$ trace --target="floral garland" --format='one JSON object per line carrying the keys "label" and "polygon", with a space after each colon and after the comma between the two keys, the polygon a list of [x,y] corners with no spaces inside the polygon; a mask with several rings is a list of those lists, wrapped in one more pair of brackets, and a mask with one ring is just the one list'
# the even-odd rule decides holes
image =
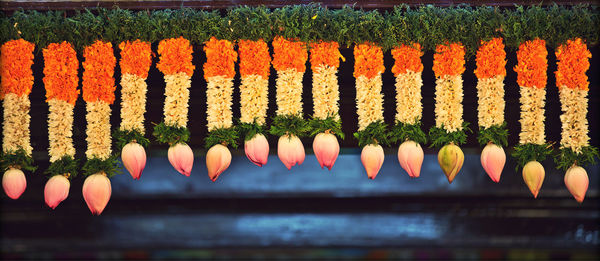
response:
{"label": "floral garland", "polygon": [[109,178],[115,174],[116,166],[116,158],[111,155],[111,135],[110,118],[111,110],[110,106],[115,100],[114,92],[116,88],[113,75],[116,61],[111,43],[98,40],[93,44],[85,48],[83,55],[85,59],[82,65],[84,69],[82,82],[83,98],[86,103],[86,119],[87,123],[86,134],[87,148],[86,153],[87,161],[83,168],[86,177],[83,187],[83,196],[92,214],[99,215],[107,205],[111,195],[111,184]]}
{"label": "floral garland", "polygon": [[267,139],[263,134],[268,105],[268,91],[270,67],[271,59],[267,43],[263,39],[255,41],[249,40],[240,40],[238,44],[239,60],[240,58],[239,68],[241,77],[240,94],[240,109],[241,115],[239,128],[240,134],[244,136],[244,143],[245,153],[248,159],[258,166],[263,166],[268,162],[269,146]]}
{"label": "floral garland", "polygon": [[354,69],[354,76],[356,79],[356,96],[358,120],[358,130],[354,135],[359,141],[359,146],[363,147],[361,154],[361,160],[370,179],[374,179],[378,173],[384,161],[384,154],[383,149],[380,144],[387,144],[388,138],[385,132],[386,126],[384,122],[383,113],[382,74],[385,69],[383,62],[383,53],[382,48],[372,43],[355,44],[354,51],[354,56],[355,60]]}
{"label": "floral garland", "polygon": [[339,88],[337,74],[341,56],[338,42],[319,42],[310,44],[310,61],[313,74],[313,89],[312,87],[314,115],[310,122],[312,130],[312,134],[316,135],[313,142],[313,150],[321,168],[327,167],[330,171],[338,157],[340,146],[334,134],[344,139],[344,134],[341,129],[341,122],[339,114]]}
{"label": "floral garland", "polygon": [[237,60],[237,54],[234,49],[234,45],[231,41],[225,40],[219,40],[213,37],[205,43],[204,50],[206,52],[207,60],[203,67],[204,71],[204,77],[207,82],[207,125],[209,134],[206,140],[206,147],[210,148],[206,155],[206,161],[209,177],[214,182],[222,172],[226,170],[230,164],[231,160],[231,154],[229,150],[226,146],[230,144],[233,148],[237,148],[236,140],[238,139],[237,133],[233,127],[232,105],[233,83],[233,79],[235,75],[235,63]]}
{"label": "floral garland", "polygon": [[277,36],[272,42],[273,48],[273,66],[277,72],[276,89],[277,112],[270,130],[271,135],[280,136],[278,143],[278,157],[286,167],[290,170],[292,166],[303,163],[305,156],[304,146],[299,138],[305,136],[310,129],[309,126],[302,116],[302,89],[303,91],[302,79],[307,66],[305,64],[308,57],[307,49],[305,43]]}
{"label": "floral garland", "polygon": [[146,160],[146,154],[144,148],[149,144],[149,140],[145,138],[144,117],[146,102],[147,85],[146,80],[152,61],[152,53],[150,43],[138,40],[121,42],[118,47],[121,51],[121,58],[119,62],[122,74],[120,83],[122,87],[121,92],[121,122],[120,127],[115,133],[115,138],[118,142],[118,146],[121,150],[121,157],[123,164],[130,174],[135,179],[139,179],[145,166]]}
{"label": "floral garland", "polygon": [[481,154],[481,162],[484,169],[490,178],[495,182],[499,182],[502,171],[506,161],[506,155],[502,146],[507,146],[507,140],[508,132],[504,118],[505,101],[504,100],[504,79],[506,75],[506,54],[502,38],[494,38],[488,41],[482,41],[476,55],[476,63],[477,67],[474,72],[478,80],[477,86],[478,102],[478,117],[479,131],[478,140],[480,144],[485,146]]}
{"label": "floral garland", "polygon": [[512,155],[517,159],[517,168],[523,167],[523,177],[532,194],[537,197],[545,176],[545,172],[543,167],[540,163],[552,152],[551,145],[547,144],[545,140],[544,125],[544,111],[546,90],[545,89],[547,78],[546,71],[548,66],[546,44],[544,40],[538,39],[522,42],[517,52],[517,56],[518,64],[513,68],[517,73],[517,82],[520,87],[521,99],[520,97],[521,109],[521,129],[519,145],[515,146],[515,150]]}
{"label": "floral garland", "polygon": [[438,161],[450,184],[460,170],[464,161],[464,154],[458,145],[466,143],[466,135],[465,131],[469,131],[468,127],[468,123],[463,121],[463,108],[462,103],[463,97],[462,74],[465,70],[465,47],[460,43],[449,43],[436,46],[433,64],[433,70],[436,77],[435,106],[436,125],[430,129],[429,133],[433,147],[442,147],[438,154]]}
{"label": "floral garland", "polygon": [[398,150],[398,159],[401,166],[408,174],[410,177],[415,178],[420,176],[420,171],[424,157],[424,153],[420,144],[427,141],[425,133],[421,129],[422,108],[421,95],[423,65],[420,58],[423,54],[420,43],[413,43],[410,45],[401,45],[393,49],[391,53],[395,60],[395,64],[392,68],[392,72],[396,78],[396,114],[395,118],[396,124],[392,129],[391,138],[393,142],[403,141]]}
{"label": "floral garland", "polygon": [[47,181],[44,189],[45,201],[48,206],[54,209],[64,200],[68,197],[70,185],[69,179],[77,175],[77,163],[74,158],[75,154],[75,150],[72,137],[73,121],[74,119],[73,114],[74,106],[79,94],[78,86],[79,82],[78,72],[79,66],[79,62],[77,58],[77,54],[70,43],[66,42],[60,43],[53,43],[49,45],[43,50],[44,64],[44,76],[43,80],[46,91],[46,100],[49,106],[48,125],[50,166],[46,172],[52,177]]}
{"label": "floral garland", "polygon": [[559,90],[561,105],[563,113],[560,118],[562,122],[562,129],[560,147],[560,151],[555,159],[558,167],[566,171],[564,181],[568,189],[575,199],[581,203],[584,199],[589,183],[588,175],[582,166],[595,163],[595,158],[598,157],[598,149],[589,145],[588,126],[588,122],[586,116],[588,109],[588,98],[589,84],[586,72],[590,66],[589,59],[591,58],[591,54],[586,45],[579,37],[573,40],[569,40],[564,44],[560,45],[555,52],[557,59],[556,83]]}
{"label": "floral garland", "polygon": [[3,44],[0,49],[0,74],[1,78],[0,89],[0,100],[3,100],[3,130],[2,150],[0,153],[0,168],[4,174],[2,180],[3,189],[8,196],[13,199],[18,199],[26,188],[26,179],[23,170],[34,172],[36,168],[31,164],[33,163],[32,154],[33,149],[30,143],[30,132],[29,128],[30,122],[30,102],[29,97],[33,84],[34,79],[31,67],[34,59],[33,52],[35,45],[22,39],[9,41]]}
{"label": "floral garland", "polygon": [[193,165],[193,153],[190,147],[186,143],[189,139],[190,134],[187,128],[188,114],[189,89],[191,86],[191,77],[195,68],[192,62],[192,57],[193,49],[189,41],[182,37],[162,40],[159,44],[158,49],[160,60],[156,67],[164,74],[166,85],[165,89],[164,116],[164,121],[155,126],[153,134],[156,138],[158,142],[169,144],[168,158],[173,167],[183,175],[190,176]]}

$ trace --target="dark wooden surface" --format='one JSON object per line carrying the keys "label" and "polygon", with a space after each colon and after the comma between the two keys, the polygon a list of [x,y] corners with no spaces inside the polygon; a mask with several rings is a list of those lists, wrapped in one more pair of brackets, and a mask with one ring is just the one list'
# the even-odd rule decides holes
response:
{"label": "dark wooden surface", "polygon": [[515,5],[550,4],[555,3],[563,5],[588,4],[592,4],[596,3],[595,1],[583,0],[561,0],[547,1],[525,0],[514,1],[504,0],[429,0],[425,1],[409,0],[383,0],[371,1],[327,0],[319,1],[297,0],[288,0],[284,1],[272,0],[263,1],[253,0],[224,0],[216,1],[212,0],[160,1],[33,1],[5,0],[0,3],[0,10],[11,11],[18,10],[22,8],[29,10],[72,10],[101,7],[106,8],[113,8],[118,7],[124,9],[176,9],[184,7],[202,9],[226,9],[231,7],[244,5],[253,6],[263,5],[270,8],[277,8],[289,5],[319,3],[330,8],[340,8],[346,5],[352,5],[358,8],[371,9],[389,9],[400,4],[418,5],[425,4],[432,4],[438,6],[450,6],[465,3],[474,6],[484,5],[491,6],[511,7]]}

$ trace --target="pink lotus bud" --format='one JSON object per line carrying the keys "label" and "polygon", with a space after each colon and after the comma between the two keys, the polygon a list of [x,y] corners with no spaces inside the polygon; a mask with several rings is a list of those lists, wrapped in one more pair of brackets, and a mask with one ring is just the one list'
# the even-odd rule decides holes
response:
{"label": "pink lotus bud", "polygon": [[313,150],[318,161],[322,169],[326,166],[330,171],[333,166],[339,154],[340,147],[337,138],[333,134],[327,133],[320,133],[315,136],[313,143]]}
{"label": "pink lotus bud", "polygon": [[398,153],[398,159],[401,166],[408,174],[412,178],[416,178],[420,176],[420,172],[421,168],[424,158],[424,153],[421,146],[417,143],[409,140],[404,142],[399,146]]}
{"label": "pink lotus bud", "polygon": [[245,149],[245,153],[248,159],[253,163],[260,167],[266,164],[268,160],[269,150],[269,145],[267,140],[263,134],[257,134],[249,140],[245,141],[244,147]]}
{"label": "pink lotus bud", "polygon": [[89,209],[95,215],[100,215],[108,203],[111,196],[111,183],[107,176],[103,173],[98,173],[89,176],[85,179],[82,190],[83,197],[86,202]]}
{"label": "pink lotus bud", "polygon": [[123,147],[121,155],[122,160],[123,164],[133,178],[137,180],[139,179],[145,167],[146,161],[146,154],[144,148],[139,144],[135,142],[131,142]]}
{"label": "pink lotus bud", "polygon": [[10,168],[4,173],[2,180],[2,185],[5,192],[10,198],[14,199],[18,199],[22,194],[25,190],[27,185],[25,175],[20,169]]}
{"label": "pink lotus bud", "polygon": [[53,175],[47,182],[45,186],[44,192],[45,200],[46,204],[53,209],[54,209],[63,201],[67,198],[69,194],[70,184],[68,178],[62,175]]}
{"label": "pink lotus bud", "polygon": [[578,166],[574,166],[569,168],[566,173],[564,179],[565,184],[569,191],[573,196],[577,202],[582,203],[584,199],[589,185],[589,181],[588,176],[584,168]]}
{"label": "pink lotus bud", "polygon": [[502,147],[492,143],[489,143],[483,150],[481,154],[481,163],[484,169],[491,179],[495,182],[498,183],[504,166],[506,161],[506,155]]}
{"label": "pink lotus bud", "polygon": [[529,161],[524,167],[522,171],[524,181],[527,185],[536,199],[541,188],[545,175],[545,171],[543,167],[539,162],[535,161]]}
{"label": "pink lotus bud", "polygon": [[452,183],[454,179],[462,167],[464,160],[464,155],[461,149],[457,146],[453,144],[447,144],[441,148],[438,154],[438,162],[445,175],[447,176],[449,183]]}
{"label": "pink lotus bud", "polygon": [[220,174],[228,168],[231,162],[232,157],[230,152],[227,147],[220,144],[218,144],[211,147],[208,151],[206,155],[206,163],[208,171],[208,175],[213,182],[218,178]]}
{"label": "pink lotus bud", "polygon": [[380,145],[369,144],[365,146],[362,150],[361,155],[361,160],[364,167],[367,173],[369,179],[374,179],[378,173],[384,161],[384,157],[385,157],[383,149]]}
{"label": "pink lotus bud", "polygon": [[305,151],[303,145],[301,141],[297,136],[293,135],[284,135],[279,138],[278,143],[278,156],[282,163],[290,170],[292,166],[298,165],[302,164],[305,158]]}
{"label": "pink lotus bud", "polygon": [[180,173],[184,175],[189,177],[191,173],[192,168],[194,159],[193,152],[187,144],[183,143],[178,143],[175,145],[170,147],[168,151],[168,157],[169,161],[174,168]]}

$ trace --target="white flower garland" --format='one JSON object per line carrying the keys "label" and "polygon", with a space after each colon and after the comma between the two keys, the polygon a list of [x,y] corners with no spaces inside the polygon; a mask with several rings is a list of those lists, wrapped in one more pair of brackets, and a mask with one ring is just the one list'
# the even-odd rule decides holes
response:
{"label": "white flower garland", "polygon": [[521,125],[521,131],[519,135],[520,139],[520,144],[525,144],[529,143],[541,145],[545,143],[545,127],[544,122],[545,118],[544,113],[545,100],[546,92],[545,88],[525,87],[521,86],[520,89],[521,117],[520,121]]}
{"label": "white flower garland", "polygon": [[463,96],[462,75],[445,75],[436,79],[435,96],[435,107],[436,127],[441,128],[443,127],[448,133],[458,131],[462,129],[463,119],[462,117],[463,113],[463,105],[462,107]]}
{"label": "white flower garland", "polygon": [[256,124],[263,125],[267,116],[268,102],[268,85],[269,83],[268,78],[264,78],[259,75],[248,75],[242,77],[240,89],[240,106],[241,116],[240,121],[244,123],[252,123],[256,120]]}
{"label": "white flower garland", "polygon": [[107,160],[111,155],[111,130],[110,119],[111,109],[109,104],[103,101],[99,100],[94,102],[86,102],[86,108],[87,112],[86,119],[88,125],[86,131],[87,136],[86,139],[88,145],[86,153],[87,158],[90,159],[96,158],[102,160]]}
{"label": "white flower garland", "polygon": [[381,71],[378,75],[370,79],[362,75],[356,78],[356,102],[358,118],[358,124],[359,128],[358,131],[363,131],[369,124],[383,119],[383,103],[382,82]]}
{"label": "white flower garland", "polygon": [[4,96],[3,103],[3,113],[4,117],[3,126],[3,141],[2,148],[4,153],[8,153],[15,152],[20,149],[24,150],[26,155],[30,157],[33,149],[30,143],[30,132],[29,128],[30,122],[30,117],[29,112],[31,105],[28,95],[23,95],[19,96],[13,93],[8,93]]}
{"label": "white flower garland", "polygon": [[418,123],[422,117],[422,97],[421,93],[422,81],[422,72],[414,72],[407,69],[407,72],[396,75],[396,81],[395,85],[396,89],[396,114],[395,119],[400,122],[412,125]]}
{"label": "white flower garland", "polygon": [[295,69],[290,69],[278,71],[277,70],[276,91],[277,115],[296,115],[302,118],[302,94],[303,88],[302,81],[304,72],[299,72]]}
{"label": "white flower garland", "polygon": [[322,65],[315,68],[313,72],[313,86],[312,91],[314,107],[314,118],[325,120],[328,116],[333,117],[336,121],[340,119],[339,114],[339,88],[337,75],[338,69],[327,65]]}
{"label": "white flower garland", "polygon": [[233,119],[231,106],[232,106],[233,83],[233,79],[222,76],[214,76],[207,79],[207,122],[208,132],[220,128],[230,128],[233,124],[232,119]]}
{"label": "white flower garland", "polygon": [[52,99],[48,101],[49,107],[48,123],[49,143],[49,148],[50,162],[55,162],[65,156],[69,156],[73,158],[75,154],[75,150],[72,138],[73,116],[74,105],[73,105],[66,101],[58,99]]}
{"label": "white flower garland", "polygon": [[478,79],[477,87],[478,103],[478,123],[481,128],[489,128],[495,125],[498,126],[503,124],[504,120],[505,101],[504,100],[504,76],[499,75],[488,78]]}
{"label": "white flower garland", "polygon": [[134,74],[127,73],[122,75],[120,83],[122,87],[121,92],[121,119],[120,130],[135,130],[143,134],[145,133],[144,122],[144,114],[146,111],[146,100],[147,86],[146,79]]}
{"label": "white flower garland", "polygon": [[588,125],[588,121],[586,116],[588,111],[587,105],[588,103],[588,97],[587,99],[588,90],[572,89],[562,85],[559,91],[561,106],[563,113],[560,117],[562,123],[561,142],[560,144],[564,147],[569,148],[577,153],[581,152],[583,147],[589,146]]}
{"label": "white flower garland", "polygon": [[187,127],[188,117],[188,113],[189,89],[191,85],[191,77],[184,72],[179,72],[179,73],[168,75],[164,75],[164,79],[166,84],[165,90],[164,115],[165,119],[164,119],[166,126],[181,127]]}

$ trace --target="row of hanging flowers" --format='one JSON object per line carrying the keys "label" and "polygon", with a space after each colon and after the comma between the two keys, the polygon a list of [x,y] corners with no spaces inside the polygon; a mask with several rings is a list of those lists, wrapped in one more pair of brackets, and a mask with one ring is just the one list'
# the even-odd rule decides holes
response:
{"label": "row of hanging flowers", "polygon": [[[344,138],[338,112],[339,88],[336,75],[341,57],[338,42],[331,38],[309,43],[303,34],[288,30],[285,18],[279,26],[279,35],[273,38],[273,57],[272,62],[264,31],[234,42],[236,30],[231,35],[217,34],[203,43],[207,59],[203,67],[207,86],[207,126],[210,133],[206,139],[208,175],[214,182],[228,167],[232,159],[228,147],[236,148],[238,137],[243,137],[247,158],[260,167],[266,164],[269,151],[265,122],[267,116],[269,67],[271,63],[277,72],[276,87],[277,112],[268,133],[279,136],[277,155],[288,169],[303,162],[306,155],[300,137],[314,136],[313,149],[322,168],[332,169],[339,152],[337,137]],[[398,161],[411,177],[419,177],[424,155],[421,145],[427,143],[427,135],[421,130],[422,104],[420,99],[423,46],[416,42],[401,43],[391,50],[395,63],[392,71],[396,78],[396,121],[390,132],[383,120],[382,74],[385,70],[383,63],[384,50],[380,43],[354,40],[354,75],[356,79],[358,132],[354,135],[362,149],[361,158],[369,179],[375,178],[383,164],[384,154],[381,144],[399,143]],[[82,170],[87,177],[83,187],[83,196],[93,214],[100,214],[108,202],[111,194],[110,178],[117,171],[116,156],[111,149],[110,117],[115,88],[113,74],[116,63],[111,42],[97,40],[84,48],[82,92],[87,112],[87,160]],[[46,172],[52,176],[46,185],[45,196],[48,205],[54,208],[69,195],[69,179],[78,174],[72,138],[73,106],[78,96],[77,61],[76,51],[69,42],[49,43],[44,50],[44,79],[49,107],[50,168]],[[2,44],[2,97],[4,109],[2,163],[4,191],[12,198],[17,199],[27,186],[23,170],[33,172],[29,134],[29,95],[33,84],[32,71],[34,44],[19,38]],[[589,178],[581,166],[592,163],[598,151],[587,143],[587,72],[591,55],[582,39],[576,37],[557,47],[558,67],[556,75],[563,112],[563,129],[560,152],[556,159],[558,166],[566,171],[565,184],[578,201],[583,201]],[[463,43],[469,40],[464,38],[436,39],[433,69],[436,77],[435,105],[436,123],[429,131],[430,144],[439,148],[438,161],[450,183],[459,172],[465,159],[459,145],[465,144],[469,124],[462,119],[462,78],[467,51]],[[522,41],[517,52],[518,63],[515,67],[521,92],[521,128],[520,141],[513,154],[523,169],[523,178],[535,197],[539,193],[544,177],[544,168],[539,162],[551,153],[552,146],[544,140],[544,104],[547,63],[546,42],[540,39]],[[189,176],[193,165],[193,152],[187,144],[190,134],[187,128],[189,92],[193,71],[191,42],[182,36],[161,40],[158,46],[159,62],[156,67],[164,74],[165,84],[164,121],[155,126],[153,134],[158,142],[169,144],[168,158],[173,167],[183,175]],[[498,182],[506,160],[503,147],[507,146],[507,132],[503,114],[504,108],[505,46],[501,37],[480,41],[476,54],[478,102],[479,141],[484,147],[481,156],[482,166],[493,181]],[[146,162],[144,147],[148,145],[143,124],[147,86],[145,82],[153,57],[149,41],[121,41],[121,125],[113,135],[125,167],[135,179],[139,179]],[[313,83],[314,115],[307,121],[302,114],[302,79],[310,56]],[[356,20],[372,22],[355,33],[374,40],[385,25],[375,23],[381,19],[378,14],[344,9],[338,12],[362,13],[351,17]],[[241,79],[241,118],[235,127],[231,109],[235,67],[239,54]],[[320,9],[315,16],[304,15],[304,23],[326,23],[329,11]],[[296,7],[273,11],[277,17],[290,17],[289,12],[305,12],[313,10]],[[233,23],[261,23],[241,15]],[[265,15],[265,9],[249,9],[252,15]],[[223,21],[213,14],[206,21]],[[436,20],[439,26],[445,25],[443,20]]]}

